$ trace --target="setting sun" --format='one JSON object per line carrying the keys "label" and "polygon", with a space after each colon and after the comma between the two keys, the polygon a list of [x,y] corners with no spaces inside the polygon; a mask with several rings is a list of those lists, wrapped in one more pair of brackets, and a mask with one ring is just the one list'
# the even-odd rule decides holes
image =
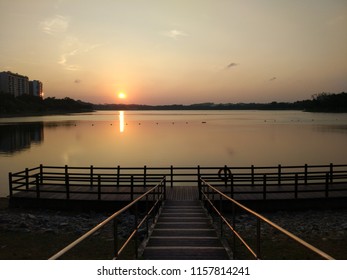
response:
{"label": "setting sun", "polygon": [[126,98],[126,94],[123,92],[119,92],[118,94],[118,98],[121,99],[125,99]]}

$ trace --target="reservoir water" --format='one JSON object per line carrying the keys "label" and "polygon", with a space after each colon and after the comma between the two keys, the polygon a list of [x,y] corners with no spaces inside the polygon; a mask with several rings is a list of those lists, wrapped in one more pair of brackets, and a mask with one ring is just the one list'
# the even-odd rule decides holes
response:
{"label": "reservoir water", "polygon": [[347,164],[347,114],[310,113],[297,111],[97,111],[92,113],[64,115],[11,118],[0,118],[0,196],[8,196],[8,172],[14,172],[42,164],[46,165],[99,166],[140,167],[144,165],[155,167],[170,166],[248,166],[252,165],[259,166],[318,164]]}

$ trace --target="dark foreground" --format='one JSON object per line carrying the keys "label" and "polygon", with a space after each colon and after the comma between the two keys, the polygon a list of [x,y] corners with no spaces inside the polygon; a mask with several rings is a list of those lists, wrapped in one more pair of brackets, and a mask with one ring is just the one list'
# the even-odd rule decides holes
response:
{"label": "dark foreground", "polygon": [[[74,240],[107,217],[111,213],[103,212],[78,212],[32,209],[8,208],[8,200],[0,198],[0,259],[7,260],[46,259]],[[262,214],[266,217],[337,259],[347,260],[347,209],[335,210],[282,211]],[[113,242],[111,228],[106,228],[94,236],[90,240],[73,250],[66,258],[71,259],[112,259],[112,254],[111,250]],[[262,246],[262,254],[265,259],[284,259],[284,251],[287,259],[305,259],[310,258],[281,235],[275,234],[266,228],[263,232],[265,237]],[[254,234],[252,222],[247,215],[241,215],[237,218],[244,225],[240,228],[250,239]],[[123,217],[125,221],[121,225],[122,229],[120,234],[125,236],[133,218],[129,213]],[[123,258],[133,259],[131,246]],[[239,258],[244,259],[250,258],[240,249]]]}

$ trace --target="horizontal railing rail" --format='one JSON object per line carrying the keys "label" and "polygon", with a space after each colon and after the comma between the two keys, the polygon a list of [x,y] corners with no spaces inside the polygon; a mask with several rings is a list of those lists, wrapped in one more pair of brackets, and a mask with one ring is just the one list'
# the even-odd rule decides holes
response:
{"label": "horizontal railing rail", "polygon": [[[149,236],[149,219],[155,219],[159,212],[163,202],[166,198],[166,179],[164,176],[160,182],[124,207],[111,215],[106,219],[61,250],[49,258],[49,260],[55,260],[60,258],[82,242],[113,221],[113,240],[114,244],[113,251],[113,259],[118,259],[121,254],[133,239],[135,240],[134,251],[135,257],[138,258],[139,243],[138,236],[138,230],[145,225],[147,237]],[[128,238],[125,239],[122,244],[119,244],[118,230],[119,216],[126,211],[130,210],[134,207],[133,211],[135,216],[133,230],[129,234]],[[145,205],[146,209],[143,217],[139,217],[138,208],[138,202],[145,200]],[[154,201],[150,206],[149,201],[150,194],[155,197]]]}
{"label": "horizontal railing rail", "polygon": [[291,193],[293,198],[300,198],[300,193],[311,192],[321,193],[321,197],[328,197],[339,191],[344,191],[347,195],[347,165],[306,165],[299,166],[276,166],[258,167],[254,166],[244,167],[223,166],[219,167],[176,167],[172,166],[166,167],[123,167],[119,166],[111,167],[104,167],[86,166],[82,167],[70,166],[41,166],[14,173],[9,173],[9,192],[10,196],[19,191],[23,191],[40,193],[45,192],[54,192],[54,186],[57,192],[68,191],[79,193],[74,187],[81,187],[86,192],[94,193],[99,187],[102,194],[112,192],[117,193],[117,189],[112,187],[130,186],[137,187],[149,187],[156,183],[158,177],[166,176],[168,186],[196,186],[201,176],[210,182],[216,187],[220,188],[231,197],[244,194],[263,194],[263,197],[268,198],[266,194]]}
{"label": "horizontal railing rail", "polygon": [[[232,231],[233,241],[232,251],[236,256],[236,237],[255,259],[261,259],[261,223],[265,223],[274,229],[283,234],[298,244],[306,248],[310,251],[324,259],[332,260],[335,259],[326,253],[310,244],[293,234],[256,212],[248,208],[239,202],[229,197],[219,190],[201,178],[200,181],[199,188],[202,200],[210,211],[210,212],[215,214],[219,217],[221,226],[220,229],[220,236],[224,235],[224,224],[231,233]],[[256,228],[256,245],[252,247],[240,233],[236,227],[236,210],[235,211],[236,206],[257,219]],[[230,222],[223,213],[223,204],[221,203],[223,199],[232,204],[232,218]]]}

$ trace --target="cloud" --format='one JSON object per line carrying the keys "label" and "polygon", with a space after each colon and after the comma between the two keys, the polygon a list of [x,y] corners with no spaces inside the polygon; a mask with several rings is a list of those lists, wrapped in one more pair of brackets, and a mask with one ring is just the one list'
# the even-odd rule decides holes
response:
{"label": "cloud", "polygon": [[63,53],[60,57],[60,61],[59,59],[58,64],[62,65],[67,70],[71,71],[75,71],[79,69],[79,67],[78,65],[74,65],[70,63],[68,63],[68,58],[69,58],[76,55],[78,53],[78,49],[76,49],[69,52]]}
{"label": "cloud", "polygon": [[176,40],[180,37],[187,37],[188,35],[188,34],[184,32],[179,30],[174,29],[169,31],[168,31],[164,33],[164,35],[171,38]]}
{"label": "cloud", "polygon": [[54,17],[48,18],[38,24],[43,32],[48,34],[51,35],[60,34],[66,32],[69,26],[69,19],[61,15],[55,15]]}
{"label": "cloud", "polygon": [[277,77],[273,77],[269,79],[269,81],[273,81],[277,79]]}
{"label": "cloud", "polygon": [[102,45],[98,44],[90,44],[81,42],[77,37],[73,36],[70,36],[65,38],[64,42],[62,44],[62,54],[60,55],[60,59],[58,60],[58,64],[62,65],[65,69],[71,71],[75,71],[80,69],[80,65],[72,64],[71,61],[72,58],[78,56],[88,53],[93,50]]}
{"label": "cloud", "polygon": [[240,64],[236,63],[233,62],[229,64],[226,66],[226,70],[227,69],[238,66]]}

